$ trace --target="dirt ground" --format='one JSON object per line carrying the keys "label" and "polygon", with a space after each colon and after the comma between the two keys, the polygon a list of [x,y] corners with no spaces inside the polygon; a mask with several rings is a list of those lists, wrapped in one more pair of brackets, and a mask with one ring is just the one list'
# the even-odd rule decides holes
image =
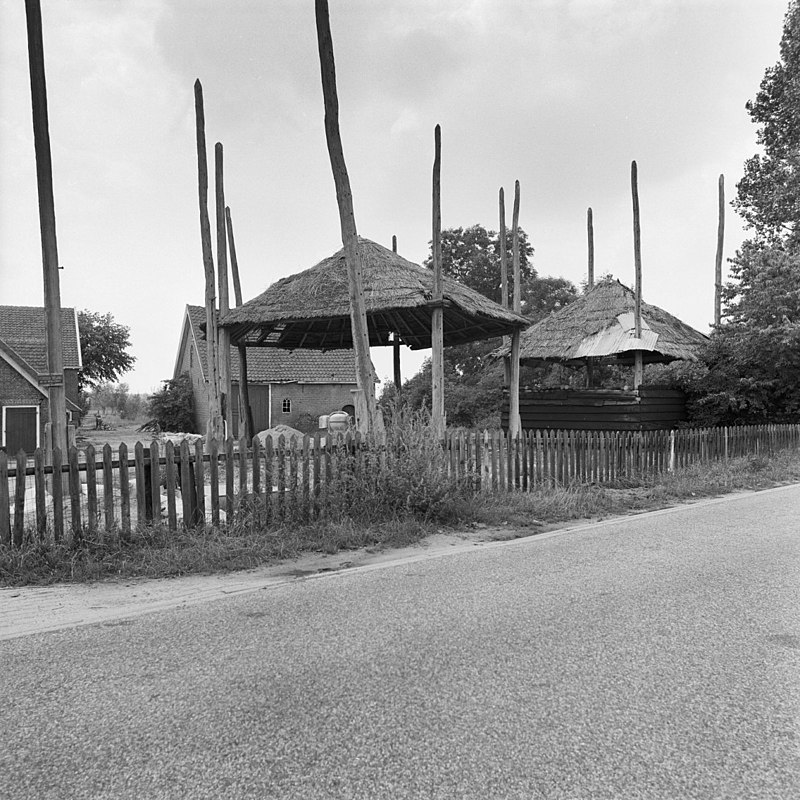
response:
{"label": "dirt ground", "polygon": [[115,452],[124,441],[131,452],[137,442],[141,442],[148,447],[153,437],[151,433],[137,431],[142,421],[121,420],[114,415],[109,415],[102,418],[108,429],[96,429],[94,416],[90,414],[84,418],[81,426],[76,430],[76,439],[78,450],[85,450],[89,444],[94,446],[96,451],[100,451],[107,442]]}

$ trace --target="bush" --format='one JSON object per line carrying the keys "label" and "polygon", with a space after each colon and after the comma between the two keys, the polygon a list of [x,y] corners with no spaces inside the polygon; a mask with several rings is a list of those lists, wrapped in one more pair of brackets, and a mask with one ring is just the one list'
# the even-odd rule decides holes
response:
{"label": "bush", "polygon": [[195,429],[193,410],[193,393],[191,379],[187,372],[176,378],[163,381],[163,388],[149,397],[147,404],[147,414],[149,418],[138,430],[142,431],[158,432],[163,431],[194,433]]}

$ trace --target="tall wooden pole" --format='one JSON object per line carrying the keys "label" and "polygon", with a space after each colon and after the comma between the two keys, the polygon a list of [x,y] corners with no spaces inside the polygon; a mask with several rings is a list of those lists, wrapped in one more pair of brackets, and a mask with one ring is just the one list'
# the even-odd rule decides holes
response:
{"label": "tall wooden pole", "polygon": [[[518,327],[512,334],[511,341],[511,348],[509,394],[509,433],[513,438],[521,434],[521,424],[519,406],[520,358],[520,340],[521,332]],[[513,309],[516,314],[521,313],[520,260],[519,231],[520,187],[518,179],[515,183],[515,192],[512,219],[512,241],[513,287]]]}
{"label": "tall wooden pole", "polygon": [[199,79],[194,83],[196,127],[196,140],[198,167],[198,186],[201,241],[205,280],[206,329],[208,418],[206,437],[208,442],[212,439],[221,440],[224,436],[220,405],[217,348],[217,331],[215,274],[208,209],[208,172],[206,152],[204,112],[202,86]]}
{"label": "tall wooden pole", "polygon": [[[238,349],[240,369],[239,390],[239,419],[242,424],[238,435],[243,435],[249,443],[255,433],[252,409],[250,404],[247,371],[247,347],[242,343],[238,343]],[[225,217],[230,257],[231,270],[233,281],[235,301],[237,307],[242,305],[243,301],[234,237],[230,208],[225,206]]]}
{"label": "tall wooden pole", "polygon": [[66,400],[64,387],[60,289],[50,143],[43,45],[41,10],[39,0],[26,0],[27,31],[32,110],[42,253],[48,370],[47,382],[51,431],[51,440],[45,443],[45,449],[58,448],[66,454],[67,442]]}
{"label": "tall wooden pole", "polygon": [[[636,161],[632,161],[631,170],[631,181],[633,209],[634,254],[635,264],[635,310],[634,315],[635,335],[637,339],[641,338],[641,298],[642,294],[641,283],[642,278],[641,271],[641,246],[640,215],[638,191],[638,174]],[[641,350],[635,350],[634,355],[634,389],[638,391],[643,379],[643,355]]]}
{"label": "tall wooden pole", "polygon": [[440,185],[441,161],[441,129],[437,123],[434,132],[435,151],[432,180],[432,243],[433,265],[432,320],[431,336],[432,352],[431,356],[432,370],[432,424],[435,435],[443,437],[445,429],[443,344],[443,303],[441,237],[441,208]]}
{"label": "tall wooden pole", "polygon": [[[501,186],[499,190],[499,232],[501,283],[501,305],[505,308],[509,307],[508,298],[508,276],[506,230],[505,215],[504,190]],[[509,388],[511,379],[510,355],[503,356],[504,376],[504,386]],[[510,346],[510,338],[504,335],[503,340],[504,348]]]}
{"label": "tall wooden pole", "polygon": [[[223,146],[218,141],[215,146],[215,188],[216,210],[217,252],[217,271],[220,318],[230,310],[229,293],[224,188],[223,165]],[[233,418],[231,408],[231,353],[230,334],[228,330],[220,326],[218,330],[218,354],[221,410],[227,436],[236,436],[237,432],[232,427]]]}
{"label": "tall wooden pole", "polygon": [[357,230],[355,221],[350,183],[344,158],[339,126],[335,66],[327,0],[315,0],[315,12],[322,85],[325,111],[325,125],[326,139],[336,190],[342,238],[348,274],[352,334],[355,356],[357,380],[359,392],[356,398],[363,407],[357,410],[357,423],[363,432],[372,433],[381,440],[384,435],[383,421],[377,406],[375,396],[374,371],[370,360],[369,341]]}
{"label": "tall wooden pole", "polygon": [[592,207],[587,208],[587,236],[588,258],[587,283],[588,289],[592,289],[594,285],[594,249],[593,226],[593,216]]}
{"label": "tall wooden pole", "polygon": [[[400,341],[399,332],[395,331],[393,335],[393,374],[395,388],[398,399],[399,398],[402,386],[401,371]],[[392,249],[395,254],[397,253],[397,238],[394,234],[392,237]]]}
{"label": "tall wooden pole", "polygon": [[[587,289],[590,290],[594,287],[594,249],[593,226],[593,216],[592,207],[587,208],[587,239],[588,257],[587,280]],[[594,382],[594,373],[592,359],[587,357],[586,364],[586,372],[587,386],[592,389]]]}
{"label": "tall wooden pole", "polygon": [[714,325],[717,329],[721,324],[721,304],[722,282],[722,268],[725,222],[725,208],[724,175],[720,173],[718,184],[718,228],[715,273]]}

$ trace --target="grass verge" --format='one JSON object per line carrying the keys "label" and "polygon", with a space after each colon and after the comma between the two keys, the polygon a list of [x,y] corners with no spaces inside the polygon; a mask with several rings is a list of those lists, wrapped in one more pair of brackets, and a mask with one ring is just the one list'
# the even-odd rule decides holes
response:
{"label": "grass verge", "polygon": [[410,545],[447,526],[453,529],[481,526],[492,529],[487,538],[513,538],[539,532],[565,522],[596,519],[662,508],[678,503],[743,490],[757,490],[800,481],[800,452],[783,451],[771,457],[751,456],[720,463],[696,466],[615,486],[577,485],[541,488],[528,493],[481,493],[475,497],[435,483],[428,464],[418,472],[427,478],[413,481],[409,470],[405,480],[395,481],[391,491],[414,500],[400,503],[396,495],[386,507],[383,520],[375,513],[355,519],[342,515],[335,521],[288,525],[267,529],[250,525],[247,520],[224,531],[209,529],[171,533],[164,527],[153,527],[136,533],[128,543],[110,539],[102,543],[27,543],[19,549],[0,545],[0,585],[39,585],[60,582],[83,582],[113,578],[147,577],[154,578],[213,573],[258,567],[309,552],[333,553],[361,548],[391,549]]}

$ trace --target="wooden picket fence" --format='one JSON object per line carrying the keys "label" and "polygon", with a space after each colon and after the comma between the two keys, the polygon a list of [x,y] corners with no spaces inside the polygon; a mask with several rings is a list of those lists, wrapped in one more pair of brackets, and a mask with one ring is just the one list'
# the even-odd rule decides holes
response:
{"label": "wooden picket fence", "polygon": [[[20,546],[26,537],[101,541],[105,536],[126,538],[142,526],[165,524],[172,530],[207,525],[222,528],[236,520],[265,528],[290,521],[309,521],[345,512],[355,493],[392,465],[385,448],[375,448],[355,433],[326,442],[318,436],[261,445],[257,439],[249,449],[244,440],[204,443],[137,443],[131,455],[124,443],[115,454],[108,444],[98,453],[90,445],[84,452],[70,446],[65,464],[59,450],[54,451],[51,465],[45,464],[44,453],[38,448],[31,458],[22,452],[10,459],[0,450],[0,544]],[[449,431],[444,439],[440,470],[469,491],[529,491],[539,486],[587,483],[613,485],[692,465],[748,455],[768,455],[787,448],[800,449],[800,424],[637,432],[531,430],[514,440],[499,432]]]}

